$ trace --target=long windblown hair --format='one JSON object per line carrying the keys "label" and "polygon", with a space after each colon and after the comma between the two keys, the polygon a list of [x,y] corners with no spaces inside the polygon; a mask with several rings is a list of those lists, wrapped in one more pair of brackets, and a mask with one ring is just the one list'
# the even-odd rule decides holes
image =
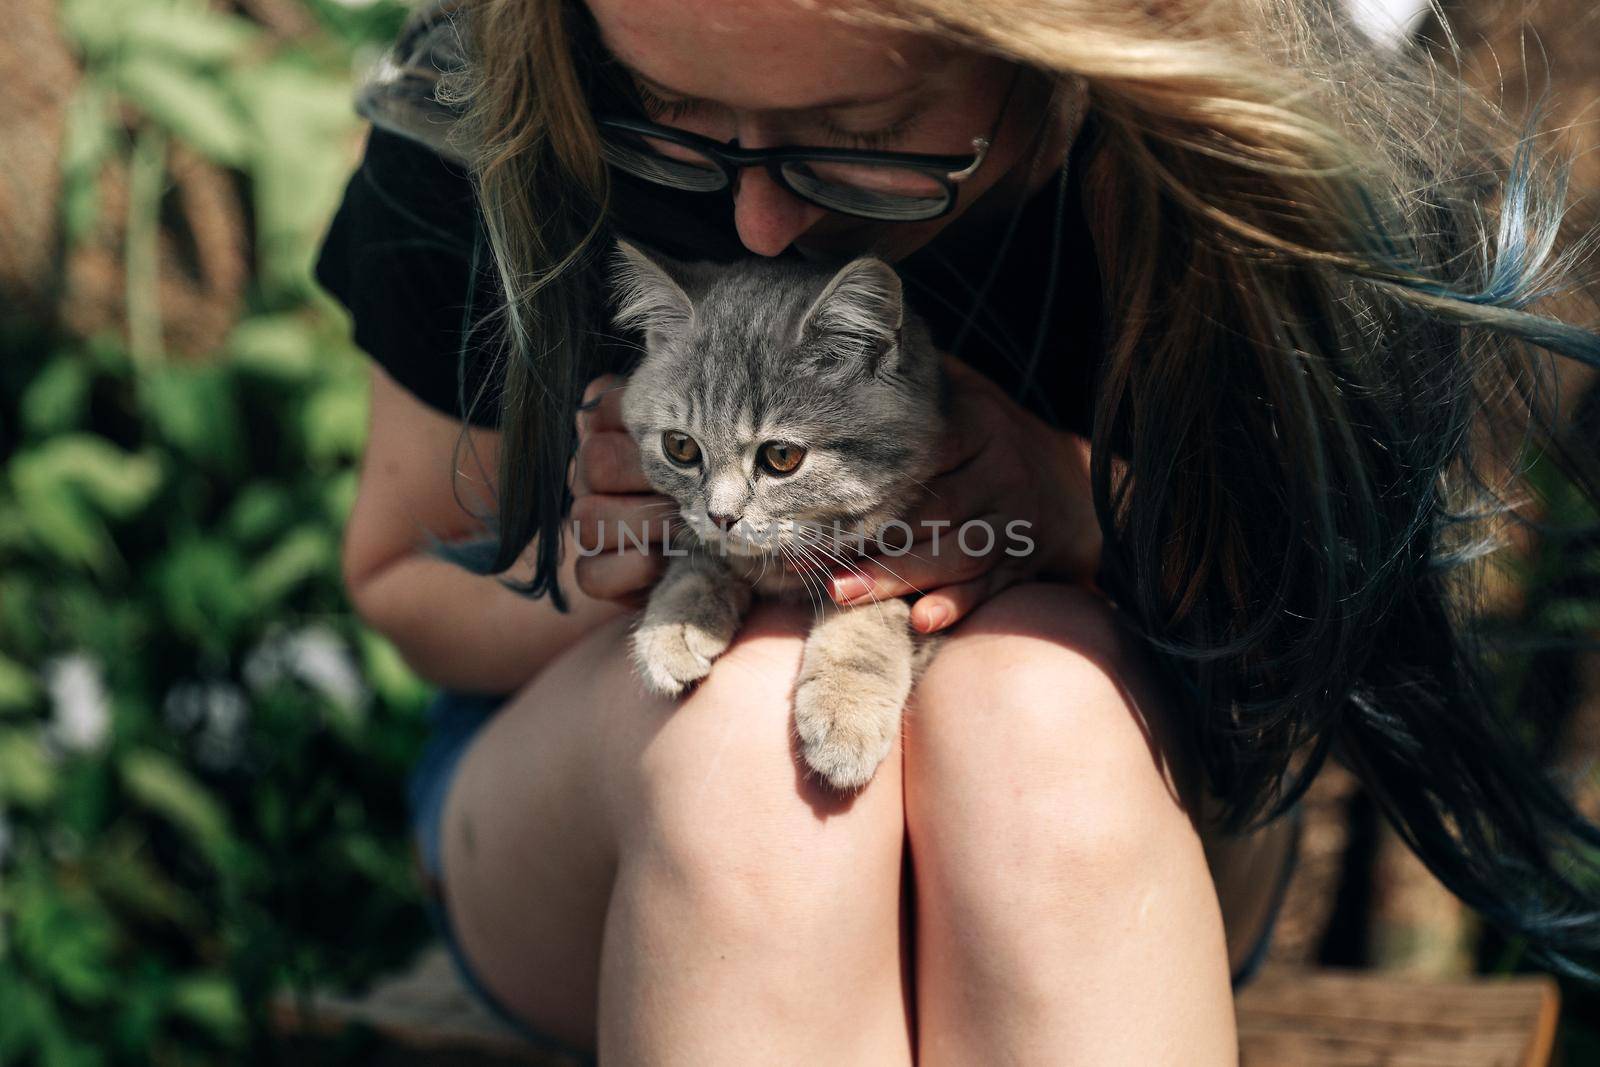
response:
{"label": "long windblown hair", "polygon": [[[1192,706],[1193,742],[1233,830],[1275,817],[1292,805],[1330,755],[1350,766],[1409,845],[1449,889],[1556,967],[1585,974],[1600,956],[1600,829],[1582,820],[1534,760],[1491,692],[1488,653],[1472,630],[1481,585],[1508,531],[1537,521],[1522,474],[1534,451],[1555,460],[1590,501],[1600,501],[1594,451],[1572,434],[1554,356],[1600,368],[1584,270],[1594,231],[1566,205],[1564,157],[1420,52],[1389,50],[1358,35],[1331,0],[896,0],[854,8],[846,16],[930,34],[1088,84],[1094,132],[1082,188],[1102,281],[1108,348],[1095,403],[1092,483],[1105,544],[1099,583],[1138,626]],[[585,100],[593,29],[577,0],[469,0],[475,62],[459,90],[491,254],[506,296],[498,550],[483,571],[504,574],[532,543],[539,565],[525,593],[556,598],[575,405],[585,380],[612,367],[594,339],[608,185]]]}

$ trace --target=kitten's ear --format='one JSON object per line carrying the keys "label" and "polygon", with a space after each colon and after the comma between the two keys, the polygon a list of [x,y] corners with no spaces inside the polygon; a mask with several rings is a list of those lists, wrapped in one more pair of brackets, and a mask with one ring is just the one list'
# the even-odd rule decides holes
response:
{"label": "kitten's ear", "polygon": [[892,267],[877,257],[863,256],[845,265],[830,281],[802,318],[797,341],[824,337],[844,351],[854,354],[867,361],[869,373],[892,369],[898,357],[903,321],[903,299],[901,281]]}
{"label": "kitten's ear", "polygon": [[618,240],[611,275],[616,309],[613,322],[623,329],[637,328],[649,335],[656,332],[672,334],[686,331],[693,319],[693,306],[686,292],[659,261],[627,240]]}

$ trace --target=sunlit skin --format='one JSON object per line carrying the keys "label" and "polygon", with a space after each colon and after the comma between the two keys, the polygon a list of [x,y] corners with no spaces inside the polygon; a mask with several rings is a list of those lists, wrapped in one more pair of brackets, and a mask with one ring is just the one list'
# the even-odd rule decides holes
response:
{"label": "sunlit skin", "polygon": [[[828,1063],[865,1065],[1019,1063],[1226,1065],[1238,1061],[1228,974],[1254,941],[1285,836],[1259,837],[1211,870],[1195,820],[1199,781],[1177,715],[1143,649],[1089,584],[1101,547],[1087,487],[1088,442],[1046,425],[973,370],[951,361],[952,421],[928,502],[911,521],[1028,520],[1038,551],[1021,559],[931,553],[925,541],[887,568],[865,562],[874,590],[834,590],[842,602],[921,591],[913,624],[949,634],[906,709],[904,732],[871,782],[855,796],[837,796],[805,774],[794,743],[790,697],[811,608],[761,602],[703,683],[674,702],[644,694],[627,653],[632,613],[660,571],[661,555],[617,546],[659,520],[667,499],[651,494],[620,416],[619,378],[598,378],[585,392],[564,583],[575,579],[580,614],[614,613],[557,656],[485,726],[464,757],[445,812],[444,858],[450,917],[479,978],[527,1022],[617,1063]],[[850,144],[848,136],[896,131],[874,148],[956,154],[991,128],[1012,67],[915,37],[854,28],[792,0],[588,0],[607,46],[661,98],[695,102],[657,120],[743,146]],[[979,227],[1055,174],[1076,130],[1044,122],[1044,79],[1021,79],[992,152],[949,216],[921,224],[882,224],[835,215],[792,197],[759,168],[745,170],[733,201],[739,237],[751,253],[903,257],[942,232]],[[571,545],[616,549],[575,558]]]}

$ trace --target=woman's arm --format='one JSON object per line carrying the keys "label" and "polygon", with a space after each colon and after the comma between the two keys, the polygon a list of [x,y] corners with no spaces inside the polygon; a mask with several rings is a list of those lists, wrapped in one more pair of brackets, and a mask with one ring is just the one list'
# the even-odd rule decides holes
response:
{"label": "woman's arm", "polygon": [[[575,552],[567,550],[560,577],[571,611],[559,614],[547,598],[531,601],[504,588],[496,578],[478,576],[425,554],[428,532],[445,541],[482,534],[482,528],[461,502],[483,510],[492,495],[500,435],[473,427],[460,455],[461,476],[452,478],[462,424],[426,407],[375,365],[372,374],[370,426],[357,500],[345,531],[342,562],[345,584],[355,610],[369,625],[393,641],[410,667],[428,681],[447,688],[494,694],[514,692],[589,628],[623,611],[622,607],[583,595],[572,575]],[[525,580],[531,567],[508,577]]]}

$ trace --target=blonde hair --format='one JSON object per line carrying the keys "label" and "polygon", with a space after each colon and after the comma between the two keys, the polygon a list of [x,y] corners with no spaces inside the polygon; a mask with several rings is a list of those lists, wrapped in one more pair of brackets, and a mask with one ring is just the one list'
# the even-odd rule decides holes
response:
{"label": "blonde hair", "polygon": [[[1560,450],[1548,351],[1600,367],[1600,339],[1592,329],[1533,312],[1552,298],[1593,313],[1577,273],[1592,233],[1564,210],[1564,161],[1419,51],[1391,51],[1360,36],[1333,2],[1278,0],[889,0],[835,10],[867,24],[925,33],[1087,84],[1094,133],[1082,189],[1102,284],[1108,343],[1096,397],[1093,486],[1106,546],[1099,583],[1142,631],[1177,687],[1194,702],[1194,745],[1234,828],[1285,811],[1331,753],[1358,770],[1381,808],[1432,870],[1464,899],[1565,966],[1600,948],[1596,889],[1551,859],[1574,842],[1600,842],[1522,750],[1492,700],[1467,622],[1474,562],[1495,546],[1489,520],[1512,513],[1505,487],[1528,438]],[[574,401],[587,378],[614,367],[590,340],[598,309],[595,251],[604,243],[607,182],[585,100],[587,11],[565,0],[473,0],[476,59],[461,95],[490,248],[504,285],[507,337],[498,556],[487,571],[503,574],[537,535],[539,570],[524,592],[555,596]],[[1562,453],[1591,499],[1600,499],[1591,456]]]}

